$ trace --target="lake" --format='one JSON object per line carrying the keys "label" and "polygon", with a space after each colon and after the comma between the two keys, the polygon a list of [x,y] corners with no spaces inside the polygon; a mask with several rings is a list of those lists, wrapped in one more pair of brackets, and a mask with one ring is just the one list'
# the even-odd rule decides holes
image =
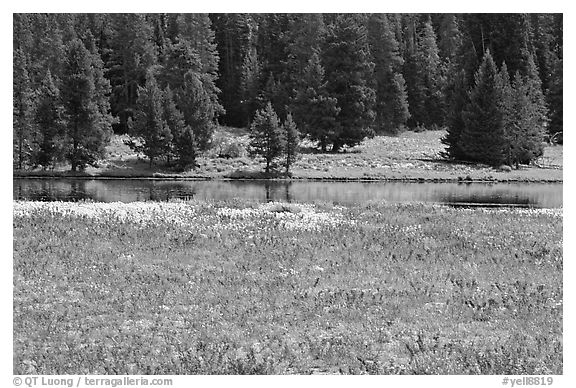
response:
{"label": "lake", "polygon": [[140,179],[35,179],[13,178],[13,200],[64,201],[88,200],[102,202],[164,201],[172,199],[203,199],[226,200],[234,198],[250,199],[260,201],[271,201],[306,202],[325,201],[340,204],[352,204],[375,200],[393,202],[427,202],[448,204],[454,206],[508,206],[546,208],[555,208],[562,207],[563,201],[562,183],[418,183],[396,182],[363,182],[275,181],[187,181]]}

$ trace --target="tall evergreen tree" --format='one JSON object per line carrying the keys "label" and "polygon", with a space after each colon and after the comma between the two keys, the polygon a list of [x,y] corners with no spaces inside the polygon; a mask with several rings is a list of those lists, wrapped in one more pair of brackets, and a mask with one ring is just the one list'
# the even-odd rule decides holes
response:
{"label": "tall evergreen tree", "polygon": [[35,124],[38,128],[37,132],[40,134],[37,154],[35,156],[35,164],[40,165],[44,168],[52,166],[61,158],[64,144],[64,131],[65,127],[64,116],[64,109],[61,102],[59,89],[56,86],[49,70],[38,92],[36,109],[35,110]]}
{"label": "tall evergreen tree", "polygon": [[178,14],[176,17],[177,38],[172,43],[184,40],[188,42],[192,50],[198,54],[202,66],[200,72],[211,75],[214,81],[217,77],[219,56],[216,46],[214,30],[212,28],[212,22],[207,14]]}
{"label": "tall evergreen tree", "polygon": [[183,114],[186,125],[190,127],[194,134],[193,138],[188,135],[185,138],[195,142],[199,150],[206,150],[210,144],[215,125],[215,109],[211,96],[204,87],[202,75],[189,71],[184,75],[184,84],[182,93],[178,100],[178,105]]}
{"label": "tall evergreen tree", "polygon": [[126,132],[128,118],[133,117],[138,96],[138,86],[144,86],[146,79],[146,74],[149,67],[155,64],[156,58],[153,41],[153,29],[142,14],[114,14],[112,20],[115,34],[112,39],[112,52],[108,66],[108,75],[112,88],[111,106],[113,115],[119,117],[119,122],[115,130],[119,132]]}
{"label": "tall evergreen tree", "polygon": [[296,91],[303,87],[303,81],[304,73],[309,61],[315,53],[318,53],[325,33],[325,27],[322,14],[295,14],[290,20],[288,28],[285,34],[287,47],[287,58],[285,68],[286,74],[284,78],[287,84],[286,86],[289,90],[291,99],[295,96]]}
{"label": "tall evergreen tree", "polygon": [[459,26],[459,16],[452,13],[444,13],[439,16],[437,39],[439,54],[445,63],[450,63],[454,62],[454,59],[457,54],[457,50],[461,43],[461,34]]}
{"label": "tall evergreen tree", "polygon": [[370,59],[367,32],[362,15],[343,14],[338,16],[333,24],[329,26],[322,53],[322,60],[326,73],[327,84],[326,89],[329,95],[337,99],[340,112],[338,116],[335,136],[330,141],[334,152],[338,151],[344,145],[353,146],[358,144],[366,137],[373,136],[374,132],[371,128],[375,115],[373,108],[375,103],[375,92],[370,83],[373,78],[374,63]]}
{"label": "tall evergreen tree", "polygon": [[405,82],[401,72],[403,60],[399,53],[399,48],[386,14],[372,14],[368,21],[368,29],[371,52],[375,64],[374,73],[376,85],[376,103],[375,107],[376,115],[376,127],[380,132],[397,133],[401,127],[405,125],[409,117],[408,104]]}
{"label": "tall evergreen tree", "polygon": [[211,14],[210,18],[215,32],[215,40],[219,57],[219,77],[216,81],[216,85],[222,92],[219,98],[226,113],[219,119],[223,124],[235,126],[244,126],[249,122],[251,117],[244,114],[248,109],[240,102],[244,100],[242,83],[245,58],[254,45],[256,25],[251,15],[245,14]]}
{"label": "tall evergreen tree", "polygon": [[542,88],[542,84],[537,66],[532,55],[530,54],[526,65],[527,71],[525,77],[525,81],[528,93],[534,112],[534,126],[539,132],[543,132],[548,123],[547,116],[548,112]]}
{"label": "tall evergreen tree", "polygon": [[90,53],[79,39],[75,39],[66,44],[66,60],[61,92],[68,123],[67,133],[68,141],[68,150],[67,157],[71,164],[72,171],[76,171],[78,168],[83,169],[88,165],[96,165],[99,158],[103,157],[106,145],[110,138],[111,130],[108,124],[109,120],[103,119],[99,104],[100,98],[97,94],[94,77],[93,60]]}
{"label": "tall evergreen tree", "polygon": [[134,120],[130,129],[131,136],[136,137],[138,141],[132,143],[132,148],[139,152],[143,153],[149,160],[151,167],[155,161],[168,155],[170,151],[170,147],[172,139],[172,133],[165,119],[163,103],[164,97],[160,88],[152,71],[148,71],[145,87],[139,87],[136,109],[134,116]]}
{"label": "tall evergreen tree", "polygon": [[[464,34],[463,40],[467,41],[466,48],[468,52],[475,54],[477,63],[479,63],[485,51],[489,49],[496,64],[506,63],[510,74],[520,70],[521,74],[526,74],[526,67],[531,44],[530,39],[530,24],[528,15],[524,14],[463,14],[462,21]],[[467,66],[467,77],[472,83],[475,66]]]}
{"label": "tall evergreen tree", "polygon": [[550,87],[547,98],[550,122],[548,131],[551,136],[555,137],[556,141],[563,142],[562,134],[563,130],[563,61],[561,57],[556,64],[551,78]]}
{"label": "tall evergreen tree", "polygon": [[340,111],[337,99],[329,95],[326,88],[325,73],[320,61],[318,54],[314,53],[309,61],[307,66],[304,71],[303,78],[292,104],[295,120],[299,127],[314,141],[318,141],[321,150],[325,152],[330,142],[336,135],[337,121],[337,117]]}
{"label": "tall evergreen tree", "polygon": [[261,156],[265,161],[266,165],[265,170],[267,176],[270,172],[278,166],[280,158],[285,147],[285,136],[279,124],[279,120],[270,103],[268,103],[264,109],[257,111],[250,129],[250,156]]}
{"label": "tall evergreen tree", "polygon": [[282,100],[280,96],[281,92],[281,85],[276,81],[272,72],[270,72],[267,80],[256,99],[258,109],[263,109],[269,101],[277,114],[281,110]]}
{"label": "tall evergreen tree", "polygon": [[179,144],[174,139],[183,139],[183,134],[187,131],[191,131],[190,127],[186,126],[182,112],[178,109],[174,100],[174,94],[168,85],[162,92],[163,117],[171,133],[172,143],[166,153],[166,158],[169,165],[172,161],[173,157],[177,158],[181,168],[185,168],[191,165],[195,164],[196,152],[195,143],[193,143],[192,152],[182,152],[178,148]]}
{"label": "tall evergreen tree", "polygon": [[515,119],[516,111],[516,106],[515,102],[516,98],[515,93],[515,89],[512,84],[509,75],[506,63],[503,63],[497,81],[499,82],[498,87],[501,92],[501,97],[498,101],[502,114],[504,134],[503,139],[503,155],[506,165],[512,166],[516,152],[515,148],[518,143],[520,134],[518,130],[517,123]]}
{"label": "tall evergreen tree", "polygon": [[542,155],[543,149],[542,143],[544,130],[542,127],[541,116],[538,112],[537,104],[533,100],[530,82],[526,77],[522,77],[518,70],[515,75],[512,87],[508,85],[509,91],[506,101],[508,101],[504,122],[506,131],[506,157],[508,165],[514,165],[518,168],[519,163],[526,164]]}
{"label": "tall evergreen tree", "polygon": [[[291,80],[285,70],[287,66],[288,58],[288,32],[290,23],[293,16],[288,14],[277,13],[273,14],[261,14],[255,15],[258,26],[256,44],[258,56],[261,67],[262,82],[266,82],[271,73],[275,81],[274,96],[272,103],[275,110],[280,117],[286,117],[286,107],[288,106],[291,95],[290,84]],[[266,87],[265,83],[260,87]]]}
{"label": "tall evergreen tree", "polygon": [[444,111],[442,91],[443,87],[442,66],[436,41],[436,36],[430,19],[428,18],[421,28],[417,36],[415,51],[412,58],[414,69],[414,77],[412,87],[409,91],[409,100],[411,115],[412,126],[423,125],[428,128],[435,126],[439,126],[443,124]]}
{"label": "tall evergreen tree", "polygon": [[466,155],[461,144],[460,138],[465,126],[463,114],[464,109],[469,103],[468,83],[466,79],[466,71],[462,70],[453,75],[451,82],[445,91],[448,103],[446,117],[447,132],[446,136],[442,138],[442,142],[447,148],[443,155],[451,159],[462,160],[466,159]]}
{"label": "tall evergreen tree", "polygon": [[500,87],[501,82],[493,59],[489,50],[485,54],[482,62],[475,76],[475,84],[470,94],[470,100],[463,113],[464,127],[460,137],[460,146],[468,160],[494,165],[500,165],[505,160],[504,153],[505,138],[502,105],[502,91]]}
{"label": "tall evergreen tree", "polygon": [[279,13],[269,13],[265,14],[259,14],[255,15],[258,23],[258,30],[256,42],[257,44],[257,49],[262,66],[262,73],[267,74],[272,73],[276,79],[280,79],[288,56],[287,41],[285,36],[290,22],[290,15]]}
{"label": "tall evergreen tree", "polygon": [[543,146],[544,136],[548,122],[547,113],[548,113],[537,68],[532,55],[529,55],[526,76],[521,79],[519,74],[515,76],[514,85],[517,103],[516,109],[518,112],[520,124],[517,125],[521,130],[522,135],[520,136],[518,162],[527,164],[539,157],[543,155]]}
{"label": "tall evergreen tree", "polygon": [[34,59],[30,65],[29,71],[33,87],[35,89],[39,88],[48,70],[51,72],[56,82],[61,78],[63,70],[65,54],[65,40],[61,25],[57,14],[30,14],[28,20],[32,39],[27,42],[22,44],[28,45],[27,52],[30,57]]}
{"label": "tall evergreen tree", "polygon": [[200,72],[201,66],[199,58],[185,41],[169,45],[166,64],[162,72],[165,86],[164,101],[164,115],[171,130],[173,141],[172,151],[177,158],[178,166],[183,170],[192,167],[196,167],[196,159],[199,147],[198,136],[202,139],[202,147],[207,147],[213,132],[214,111],[210,104],[212,99],[203,91]]}
{"label": "tall evergreen tree", "polygon": [[256,47],[251,47],[249,51],[246,54],[242,66],[241,91],[242,100],[241,101],[244,111],[244,116],[248,118],[253,116],[254,113],[260,104],[258,98],[262,81],[261,65],[258,57],[258,53]]}
{"label": "tall evergreen tree", "polygon": [[213,120],[225,112],[218,99],[218,95],[221,91],[216,85],[218,74],[219,55],[216,47],[215,34],[212,28],[212,23],[207,14],[179,14],[176,20],[178,30],[177,41],[186,41],[190,50],[196,54],[201,65],[197,72],[201,75],[202,85],[203,89],[210,98],[210,108],[213,112]]}
{"label": "tall evergreen tree", "polygon": [[96,40],[90,31],[87,31],[84,38],[85,44],[90,54],[90,59],[94,85],[94,98],[98,111],[97,119],[101,121],[97,125],[103,128],[110,128],[119,121],[111,115],[110,97],[111,95],[111,87],[110,82],[105,76],[105,71],[104,64],[99,51],[96,45]]}
{"label": "tall evergreen tree", "polygon": [[[171,44],[167,51],[166,62],[162,72],[163,85],[169,86],[174,94],[177,107],[183,113],[185,122],[194,132],[194,141],[199,150],[206,150],[210,143],[218,114],[221,112],[222,106],[218,103],[212,81],[212,75],[202,72],[202,63],[199,55],[187,41],[183,40],[175,44]],[[192,142],[191,136],[186,137]]]}
{"label": "tall evergreen tree", "polygon": [[28,59],[25,53],[22,49],[15,49],[13,55],[13,138],[14,142],[13,147],[14,164],[19,170],[23,169],[30,158],[32,151],[32,142],[33,132],[32,124],[33,98],[30,78],[28,71]]}

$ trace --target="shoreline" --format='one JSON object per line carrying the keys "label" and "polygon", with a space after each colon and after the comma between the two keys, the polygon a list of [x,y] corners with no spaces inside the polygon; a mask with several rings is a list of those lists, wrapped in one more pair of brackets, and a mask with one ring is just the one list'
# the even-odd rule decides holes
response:
{"label": "shoreline", "polygon": [[416,177],[302,177],[280,178],[245,177],[235,178],[223,176],[212,176],[169,174],[156,173],[136,175],[106,174],[99,174],[60,172],[40,173],[28,172],[24,173],[20,172],[13,172],[13,179],[73,179],[96,180],[163,180],[186,181],[251,181],[290,182],[294,181],[301,182],[371,182],[378,183],[395,182],[418,183],[541,183],[556,184],[563,183],[563,179],[557,179],[553,178],[549,179],[520,178],[516,177],[508,178],[492,178],[452,177],[436,177],[432,178]]}
{"label": "shoreline", "polygon": [[[428,131],[419,133],[407,131],[394,137],[377,136],[346,152],[334,154],[328,153],[302,152],[298,160],[292,167],[290,176],[280,173],[268,176],[263,173],[264,166],[261,161],[249,158],[244,155],[228,158],[220,156],[213,150],[198,157],[196,169],[183,172],[160,166],[151,166],[126,146],[122,136],[116,134],[107,148],[107,155],[97,167],[89,167],[84,171],[71,172],[69,165],[62,165],[52,170],[13,170],[13,179],[78,179],[103,180],[110,179],[125,180],[224,181],[341,182],[485,183],[509,182],[514,183],[563,183],[563,146],[546,146],[538,165],[523,165],[518,169],[505,170],[482,164],[446,160],[440,157],[444,148],[441,141],[446,131]],[[244,144],[248,141],[246,134],[239,138],[227,128],[220,128],[216,137],[233,143]]]}

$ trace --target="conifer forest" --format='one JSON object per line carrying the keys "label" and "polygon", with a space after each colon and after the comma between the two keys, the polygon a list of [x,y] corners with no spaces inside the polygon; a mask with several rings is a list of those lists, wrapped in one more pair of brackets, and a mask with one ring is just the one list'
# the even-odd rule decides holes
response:
{"label": "conifer forest", "polygon": [[289,161],[291,152],[300,137],[316,142],[319,151],[338,152],[377,134],[394,134],[407,130],[423,131],[446,128],[444,158],[498,166],[526,164],[543,154],[543,140],[562,142],[563,14],[13,14],[13,161],[15,170],[46,168],[66,162],[74,172],[98,163],[113,133],[130,135],[130,147],[144,155],[151,164],[162,161],[181,169],[194,168],[196,157],[209,148],[216,125],[251,128],[252,153],[262,156],[274,166],[277,155]]}

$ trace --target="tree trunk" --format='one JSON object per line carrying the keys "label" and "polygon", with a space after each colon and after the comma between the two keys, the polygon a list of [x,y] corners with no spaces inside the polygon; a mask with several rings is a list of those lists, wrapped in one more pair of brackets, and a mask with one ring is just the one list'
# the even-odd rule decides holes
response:
{"label": "tree trunk", "polygon": [[23,144],[23,134],[21,129],[19,135],[18,155],[18,169],[21,170],[22,170],[23,158],[22,150]]}
{"label": "tree trunk", "polygon": [[77,171],[77,159],[78,139],[77,141],[78,135],[78,125],[77,120],[74,121],[73,142],[73,150],[71,159],[72,171],[75,172]]}
{"label": "tree trunk", "polygon": [[332,153],[337,153],[340,149],[342,146],[342,145],[339,141],[335,141],[337,142],[334,142],[332,149]]}

